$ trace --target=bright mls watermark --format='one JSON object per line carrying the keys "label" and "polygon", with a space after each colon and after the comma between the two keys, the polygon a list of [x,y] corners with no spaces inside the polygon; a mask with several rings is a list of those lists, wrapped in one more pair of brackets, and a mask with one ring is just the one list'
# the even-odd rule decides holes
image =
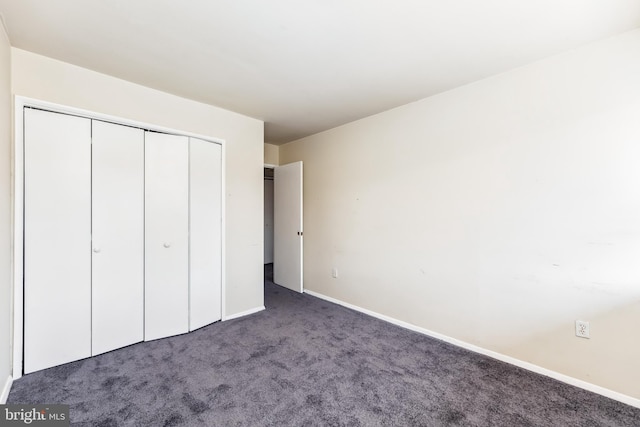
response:
{"label": "bright mls watermark", "polygon": [[0,427],[11,426],[26,426],[51,427],[66,427],[70,426],[69,413],[69,405],[18,405],[0,405]]}

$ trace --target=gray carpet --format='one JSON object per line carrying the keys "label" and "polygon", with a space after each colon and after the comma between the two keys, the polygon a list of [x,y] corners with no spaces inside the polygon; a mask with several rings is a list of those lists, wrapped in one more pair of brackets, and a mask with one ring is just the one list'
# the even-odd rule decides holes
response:
{"label": "gray carpet", "polygon": [[307,295],[295,294],[268,281],[265,285],[266,311],[240,319],[211,325],[189,334],[135,345],[99,356],[27,375],[14,383],[8,403],[63,403],[71,405],[71,418],[74,425],[101,426],[135,425],[140,426],[439,426],[640,426],[640,410],[409,331]]}

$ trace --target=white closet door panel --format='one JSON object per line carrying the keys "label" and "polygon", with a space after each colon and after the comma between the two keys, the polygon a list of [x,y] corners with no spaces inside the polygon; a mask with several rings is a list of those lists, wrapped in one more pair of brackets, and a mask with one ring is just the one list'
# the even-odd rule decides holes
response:
{"label": "white closet door panel", "polygon": [[31,109],[24,109],[24,153],[25,157],[24,230],[24,314],[24,371],[27,373],[87,357],[91,355],[91,188],[91,123],[89,119]]}
{"label": "white closet door panel", "polygon": [[144,310],[144,130],[98,121],[93,121],[92,160],[92,352],[93,356],[144,340]]}
{"label": "white closet door panel", "polygon": [[191,331],[221,319],[221,257],[222,243],[221,238],[222,162],[220,145],[190,137],[190,326]]}
{"label": "white closet door panel", "polygon": [[188,257],[189,186],[188,155],[188,137],[149,132],[145,132],[145,341],[188,332],[188,276],[189,272]]}

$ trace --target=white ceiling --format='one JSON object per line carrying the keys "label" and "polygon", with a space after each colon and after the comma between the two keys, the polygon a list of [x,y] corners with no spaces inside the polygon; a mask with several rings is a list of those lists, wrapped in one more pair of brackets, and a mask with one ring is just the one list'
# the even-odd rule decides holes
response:
{"label": "white ceiling", "polygon": [[266,142],[280,144],[517,67],[589,42],[640,27],[640,0],[627,0],[221,0],[0,0],[0,8],[13,46],[264,120]]}

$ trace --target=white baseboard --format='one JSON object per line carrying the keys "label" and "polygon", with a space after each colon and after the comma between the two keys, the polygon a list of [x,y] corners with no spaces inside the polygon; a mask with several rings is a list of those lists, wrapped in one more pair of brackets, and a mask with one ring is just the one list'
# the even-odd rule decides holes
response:
{"label": "white baseboard", "polygon": [[235,319],[256,313],[265,310],[265,306],[259,306],[261,307],[256,307],[252,309],[242,312],[226,316],[221,320],[224,321]]}
{"label": "white baseboard", "polygon": [[579,379],[527,362],[450,337],[376,312],[315,292],[305,289],[304,292],[310,295],[357,311],[407,329],[441,340],[454,345],[522,368],[595,393],[621,402],[640,409],[640,399],[635,398]]}
{"label": "white baseboard", "polygon": [[8,398],[9,394],[12,384],[13,380],[11,376],[8,376],[5,382],[4,386],[0,395],[0,404],[5,404]]}

